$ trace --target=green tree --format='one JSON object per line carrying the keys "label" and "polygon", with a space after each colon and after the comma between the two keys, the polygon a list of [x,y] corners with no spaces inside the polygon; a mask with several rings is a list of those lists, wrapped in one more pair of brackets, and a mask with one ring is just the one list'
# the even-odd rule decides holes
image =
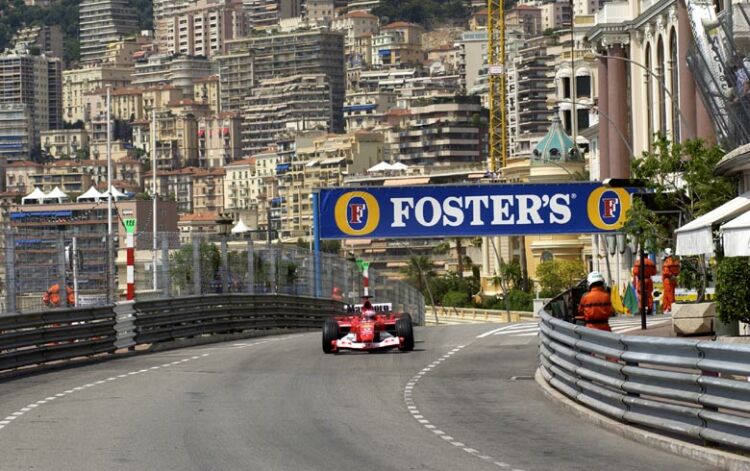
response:
{"label": "green tree", "polygon": [[[173,287],[180,293],[184,290],[190,290],[194,282],[193,259],[193,244],[184,246],[170,255],[170,273]],[[221,259],[219,249],[213,244],[202,242],[199,247],[200,253],[200,274],[202,286],[207,286],[214,281],[221,265]]]}
{"label": "green tree", "polygon": [[717,314],[724,323],[735,321],[750,322],[750,282],[750,257],[725,257],[718,262],[717,272],[716,295]]}
{"label": "green tree", "polygon": [[541,288],[540,297],[552,297],[568,289],[573,286],[583,278],[586,274],[584,263],[580,260],[555,259],[550,261],[545,261],[537,265],[536,276]]}
{"label": "green tree", "polygon": [[[713,175],[713,169],[725,153],[717,146],[707,146],[702,140],[692,140],[681,143],[673,143],[663,137],[657,137],[651,152],[645,152],[641,159],[635,159],[632,164],[632,177],[646,181],[651,194],[647,203],[640,198],[635,198],[623,231],[637,241],[638,246],[648,251],[658,251],[673,245],[673,233],[678,226],[692,220],[730,200],[736,195],[736,179]],[[705,257],[697,257],[693,264],[697,269],[699,299],[703,296],[708,277]],[[687,267],[691,265],[690,260],[685,260]]]}
{"label": "green tree", "polygon": [[415,286],[418,290],[424,294],[426,294],[428,284],[432,282],[436,275],[432,262],[428,256],[411,256],[408,265],[402,270],[411,284]]}

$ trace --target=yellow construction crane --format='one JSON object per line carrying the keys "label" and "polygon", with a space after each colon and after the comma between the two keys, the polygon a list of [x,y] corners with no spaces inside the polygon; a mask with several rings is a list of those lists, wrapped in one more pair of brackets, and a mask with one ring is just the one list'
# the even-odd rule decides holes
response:
{"label": "yellow construction crane", "polygon": [[488,36],[489,108],[489,170],[495,173],[498,169],[498,162],[503,169],[506,165],[507,149],[506,106],[506,78],[505,55],[505,33],[504,0],[488,0]]}

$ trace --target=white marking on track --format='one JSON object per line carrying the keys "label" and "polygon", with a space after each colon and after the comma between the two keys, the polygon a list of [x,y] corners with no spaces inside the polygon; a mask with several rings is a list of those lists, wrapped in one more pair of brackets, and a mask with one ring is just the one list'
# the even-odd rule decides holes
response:
{"label": "white marking on track", "polygon": [[[438,368],[442,362],[450,358],[456,353],[465,348],[465,345],[460,345],[450,351],[418,372],[408,381],[404,387],[404,398],[405,404],[414,419],[437,436],[454,446],[462,449],[465,453],[485,461],[491,461],[495,459],[492,456],[483,454],[477,449],[470,447],[439,429],[427,419],[423,415],[414,404],[412,396],[415,390],[416,383],[422,378],[433,370]],[[481,334],[478,338],[494,334],[502,331],[510,326],[505,327]],[[506,463],[499,461],[493,461],[494,464],[501,467],[510,467]],[[525,335],[537,335],[536,331],[530,333],[524,332]],[[516,471],[524,471],[522,470],[513,470]]]}
{"label": "white marking on track", "polygon": [[[0,430],[9,425],[16,419],[40,405],[46,404],[57,399],[81,390],[138,374],[160,369],[197,359],[208,357],[211,353],[205,353],[199,356],[194,356],[169,363],[165,363],[160,366],[156,366],[109,377],[98,381],[75,387],[37,401],[22,408],[8,416],[4,420],[0,421]],[[285,337],[249,344],[247,346],[259,345],[263,343],[290,339],[297,336],[283,336]],[[409,402],[410,398],[405,400]]]}

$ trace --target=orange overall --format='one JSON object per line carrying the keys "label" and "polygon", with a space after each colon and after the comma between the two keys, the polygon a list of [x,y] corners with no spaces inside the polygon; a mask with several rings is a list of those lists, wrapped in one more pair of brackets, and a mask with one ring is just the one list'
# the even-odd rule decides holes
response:
{"label": "orange overall", "polygon": [[[653,310],[653,282],[651,278],[652,276],[656,275],[657,271],[656,266],[650,258],[646,258],[645,261],[645,284],[645,288],[647,304],[647,309],[652,312]],[[640,260],[636,260],[633,269],[633,283],[639,298],[639,307],[643,294],[641,291],[641,277]]]}
{"label": "orange overall", "polygon": [[614,314],[609,293],[602,286],[593,286],[590,291],[583,295],[579,304],[577,318],[585,320],[586,327],[606,331],[611,331],[608,321],[610,317]]}
{"label": "orange overall", "polygon": [[679,260],[671,256],[669,256],[664,259],[662,270],[663,290],[663,299],[662,303],[664,312],[671,312],[671,307],[675,300],[675,290],[677,283],[677,277],[680,272],[680,264]]}

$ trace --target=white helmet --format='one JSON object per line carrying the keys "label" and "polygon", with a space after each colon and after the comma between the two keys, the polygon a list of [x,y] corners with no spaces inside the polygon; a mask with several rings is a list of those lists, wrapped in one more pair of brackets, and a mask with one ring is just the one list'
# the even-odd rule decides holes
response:
{"label": "white helmet", "polygon": [[600,283],[604,283],[606,281],[601,273],[597,271],[592,271],[594,272],[589,273],[587,277],[587,283],[590,288],[592,284],[600,282]]}
{"label": "white helmet", "polygon": [[672,253],[673,253],[671,248],[666,248],[664,251],[666,257],[668,257],[672,255]]}

